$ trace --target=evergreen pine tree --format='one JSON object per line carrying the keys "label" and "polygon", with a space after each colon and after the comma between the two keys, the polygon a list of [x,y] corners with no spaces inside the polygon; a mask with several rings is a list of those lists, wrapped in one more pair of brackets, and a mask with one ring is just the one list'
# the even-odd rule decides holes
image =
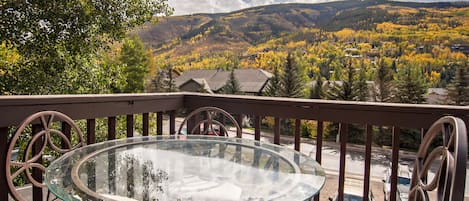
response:
{"label": "evergreen pine tree", "polygon": [[385,63],[384,59],[379,59],[377,63],[377,68],[375,74],[375,82],[376,86],[374,90],[375,92],[375,100],[378,102],[388,102],[391,100],[392,96],[392,87],[393,75],[391,67],[390,67]]}
{"label": "evergreen pine tree", "polygon": [[357,78],[353,83],[352,90],[354,93],[354,100],[359,101],[367,101],[369,96],[369,91],[368,86],[366,80],[366,70],[363,64],[363,60],[362,62],[361,69],[360,68],[359,74]]}
{"label": "evergreen pine tree", "polygon": [[408,65],[401,69],[398,73],[398,78],[396,81],[396,87],[397,89],[395,95],[396,101],[402,103],[406,103],[419,104],[425,102],[424,94],[426,93],[427,89],[424,79],[423,74],[416,68]]}
{"label": "evergreen pine tree", "polygon": [[456,72],[455,76],[451,81],[447,88],[448,90],[448,94],[449,102],[450,104],[459,105],[469,105],[469,71],[466,66],[459,65],[456,70]]}
{"label": "evergreen pine tree", "polygon": [[[326,95],[327,99],[334,100],[345,100],[350,101],[354,100],[354,94],[352,88],[353,80],[355,72],[355,70],[352,65],[350,60],[346,61],[343,61],[346,76],[342,78],[342,80],[334,82],[333,83],[331,87],[327,90]],[[340,80],[340,75],[337,71],[337,76]]]}
{"label": "evergreen pine tree", "polygon": [[223,93],[228,94],[241,94],[240,84],[239,83],[235,76],[234,69],[232,69],[230,73],[229,78],[225,84],[222,90]]}
{"label": "evergreen pine tree", "polygon": [[304,84],[302,79],[301,74],[299,67],[296,63],[291,53],[289,54],[288,54],[286,63],[284,68],[284,72],[280,79],[281,86],[280,91],[280,96],[285,97],[298,98],[303,97],[303,84]]}
{"label": "evergreen pine tree", "polygon": [[280,93],[281,84],[280,81],[280,76],[278,68],[275,65],[273,75],[269,80],[268,84],[265,90],[264,91],[264,96],[278,97]]}

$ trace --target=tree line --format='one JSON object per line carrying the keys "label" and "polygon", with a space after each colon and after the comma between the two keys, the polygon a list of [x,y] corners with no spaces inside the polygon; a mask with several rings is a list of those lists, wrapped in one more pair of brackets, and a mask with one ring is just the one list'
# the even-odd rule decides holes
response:
{"label": "tree line", "polygon": [[[303,52],[296,51],[288,53],[281,64],[273,67],[272,76],[263,92],[263,96],[319,99],[353,101],[365,101],[421,104],[425,103],[425,96],[429,85],[425,78],[422,70],[411,62],[402,61],[398,62],[384,58],[378,58],[372,65],[372,70],[368,69],[363,59],[344,55],[336,55],[340,66],[333,71],[325,72],[319,69],[307,71],[304,75],[305,70],[301,63],[305,56]],[[448,99],[446,103],[457,105],[469,105],[469,73],[466,63],[453,64],[456,70],[455,75],[447,86],[448,94]],[[420,142],[420,130],[403,128],[401,136],[401,143],[403,148],[415,149]],[[380,145],[391,145],[392,136],[390,127],[382,126],[375,128],[374,143]],[[364,143],[364,129],[363,125],[350,124],[348,129],[350,142]],[[339,127],[337,123],[327,122],[325,137],[330,140],[336,140]],[[302,136],[307,137],[314,137],[316,123],[304,121],[302,125]],[[282,133],[293,133],[293,120],[282,119]],[[272,118],[266,118],[264,124],[272,129],[274,123]],[[238,83],[232,75],[226,86],[233,86],[229,83]],[[237,94],[240,89],[227,91],[221,93]]]}

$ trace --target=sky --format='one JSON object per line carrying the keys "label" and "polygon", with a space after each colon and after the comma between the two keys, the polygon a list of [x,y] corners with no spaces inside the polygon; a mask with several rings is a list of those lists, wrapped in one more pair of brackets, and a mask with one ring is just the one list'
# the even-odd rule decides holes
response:
{"label": "sky", "polygon": [[[234,11],[246,8],[264,5],[276,4],[285,3],[321,3],[325,2],[336,1],[337,0],[168,0],[169,5],[175,9],[174,15],[187,15],[201,13],[225,13]],[[447,2],[456,1],[462,1],[460,0],[396,0],[399,1],[426,2],[439,2],[443,1]],[[469,0],[463,0],[468,2]]]}

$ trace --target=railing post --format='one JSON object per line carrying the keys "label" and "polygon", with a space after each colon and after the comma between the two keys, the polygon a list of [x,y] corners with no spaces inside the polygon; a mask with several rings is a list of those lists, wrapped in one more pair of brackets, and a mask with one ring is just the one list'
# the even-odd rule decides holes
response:
{"label": "railing post", "polygon": [[[108,140],[114,140],[116,137],[116,117],[112,116],[114,117],[108,117]],[[112,150],[108,155],[108,172],[111,172],[115,170],[115,165],[116,167],[115,160],[116,162],[115,157],[114,150]],[[116,191],[116,184],[115,177],[114,177],[110,174],[108,175],[109,181],[108,186],[109,190],[111,193],[115,193]]]}
{"label": "railing post", "polygon": [[[322,158],[322,152],[323,128],[323,121],[317,121],[317,128],[316,145],[316,161],[320,164],[321,164]],[[318,192],[318,194],[314,197],[314,201],[319,201],[320,196],[320,192]]]}
{"label": "railing post", "polygon": [[114,140],[116,137],[116,117],[112,116],[114,117],[108,117],[108,140]]}
{"label": "railing post", "polygon": [[346,147],[348,135],[348,124],[344,123],[340,123],[339,125],[340,145],[340,160],[339,179],[338,196],[338,200],[344,200],[344,191],[345,175],[346,155]]}
{"label": "railing post", "polygon": [[[39,187],[33,186],[33,200],[36,201],[42,201],[43,199],[43,189]],[[43,179],[42,171],[37,168],[32,168],[32,175],[35,180],[42,183]],[[42,138],[38,139],[33,146],[32,150],[32,154],[33,156],[40,153],[41,152]],[[41,125],[37,124],[33,124],[32,126],[32,130],[33,136],[37,134],[41,131],[42,127]],[[41,158],[40,156],[37,162],[36,160],[37,163],[42,164],[43,163],[42,156],[42,152],[41,154]]]}
{"label": "railing post", "polygon": [[6,171],[6,155],[8,148],[8,127],[1,127],[0,130],[0,153],[2,153],[0,156],[0,200],[8,200],[8,194],[9,190],[8,185],[6,179],[6,175],[4,174]]}
{"label": "railing post", "polygon": [[87,145],[96,143],[96,133],[95,135],[96,127],[96,120],[94,119],[88,119],[87,122]]}
{"label": "railing post", "polygon": [[391,182],[390,197],[390,201],[396,201],[397,185],[398,179],[397,181],[398,171],[399,160],[400,138],[399,140],[400,134],[400,128],[395,126],[393,127],[392,140],[392,156],[391,177]]}
{"label": "railing post", "polygon": [[143,113],[142,116],[142,128],[143,132],[142,135],[144,136],[148,136],[149,134],[149,113]]}
{"label": "railing post", "polygon": [[[96,128],[96,120],[94,119],[87,119],[87,143],[88,145],[96,143],[96,136],[95,132]],[[91,190],[95,190],[96,188],[96,179],[95,181],[96,175],[96,168],[95,163],[90,163],[87,165],[87,169],[88,175],[92,175],[88,177],[88,185]]]}
{"label": "railing post", "polygon": [[170,129],[169,131],[170,135],[174,135],[176,132],[176,111],[170,111],[169,114],[169,129]]}
{"label": "railing post", "polygon": [[241,131],[240,130],[241,136],[237,136],[238,138],[242,138],[242,133],[243,123],[242,125],[243,114],[237,114],[235,117],[238,124],[239,124]]}
{"label": "railing post", "polygon": [[274,120],[275,123],[274,128],[274,144],[280,144],[280,119],[279,117],[275,117]]}
{"label": "railing post", "polygon": [[163,112],[157,112],[157,135],[162,135],[163,133]]}
{"label": "railing post", "polygon": [[[429,129],[421,128],[421,137],[420,141],[421,139],[421,145],[422,143],[426,133],[428,130]],[[426,182],[427,182],[427,180],[428,174],[426,174],[427,172],[423,175],[422,174],[421,181]]]}
{"label": "railing post", "polygon": [[260,140],[261,128],[261,121],[262,117],[260,116],[255,116],[254,126],[255,128],[255,137],[254,135],[255,140],[259,141]]}
{"label": "railing post", "polygon": [[134,135],[133,129],[134,123],[134,115],[132,114],[126,116],[126,131],[127,137],[133,137]]}
{"label": "railing post", "polygon": [[300,119],[296,119],[295,122],[295,127],[294,144],[294,148],[296,151],[300,151],[300,146],[301,138],[300,134],[301,126],[301,121]]}
{"label": "railing post", "polygon": [[323,121],[317,121],[317,130],[316,147],[316,161],[320,164],[321,164],[322,158],[322,153],[323,135]]}
{"label": "railing post", "polygon": [[364,201],[369,201],[369,197],[370,181],[370,176],[371,156],[372,136],[372,126],[367,124],[365,132],[366,132],[365,143],[366,144],[365,149],[365,161],[364,180],[364,188],[363,195]]}
{"label": "railing post", "polygon": [[[71,127],[68,123],[64,122],[62,122],[62,133],[66,136],[68,140],[71,140]],[[61,143],[62,144],[62,148],[67,148],[69,147],[66,147],[66,143],[63,139]]]}

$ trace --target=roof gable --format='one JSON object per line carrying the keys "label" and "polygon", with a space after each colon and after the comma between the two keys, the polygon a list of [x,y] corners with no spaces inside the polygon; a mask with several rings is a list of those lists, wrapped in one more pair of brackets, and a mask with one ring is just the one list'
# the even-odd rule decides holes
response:
{"label": "roof gable", "polygon": [[[221,89],[226,83],[229,79],[230,71],[216,70],[211,70],[200,69],[196,70],[189,70],[184,73],[180,76],[175,79],[176,86],[180,87],[190,80],[192,79],[200,84],[200,79],[204,79],[212,91],[217,91]],[[260,69],[235,69],[234,74],[240,85],[241,91],[251,93],[257,93],[261,91],[266,83],[273,74]]]}

